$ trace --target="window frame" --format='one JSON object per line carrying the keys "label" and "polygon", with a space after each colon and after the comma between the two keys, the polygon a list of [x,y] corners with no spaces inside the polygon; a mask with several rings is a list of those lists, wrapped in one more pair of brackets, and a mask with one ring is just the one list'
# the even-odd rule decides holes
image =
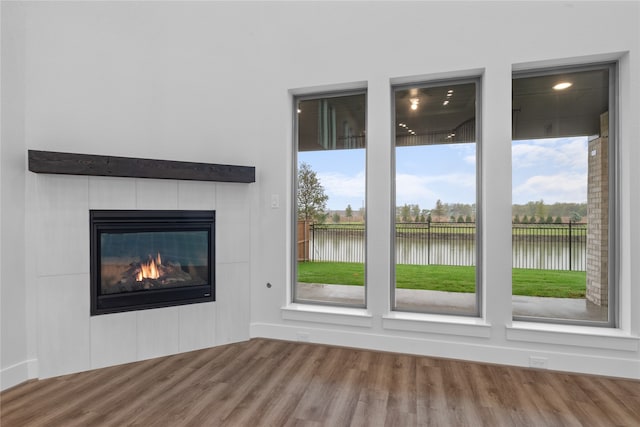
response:
{"label": "window frame", "polygon": [[368,201],[367,197],[368,178],[368,143],[367,139],[368,115],[368,96],[367,87],[349,89],[312,92],[293,96],[292,103],[292,134],[292,174],[291,209],[290,213],[291,223],[291,249],[290,259],[292,263],[291,274],[291,294],[290,303],[314,306],[324,306],[344,308],[366,309],[368,305],[368,279],[367,274],[368,256],[367,239],[369,230],[367,220],[364,221],[364,297],[363,304],[353,304],[325,301],[319,301],[298,299],[297,292],[298,258],[298,230],[297,223],[298,213],[297,204],[298,182],[299,125],[298,102],[359,95],[363,95],[365,111],[364,115],[365,143],[364,147],[365,151],[365,191],[364,207],[366,213]]}
{"label": "window frame", "polygon": [[[428,80],[419,80],[394,84],[390,86],[391,110],[391,142],[390,146],[391,178],[391,194],[390,229],[391,233],[390,258],[390,282],[389,286],[390,296],[390,312],[413,313],[432,315],[453,316],[469,318],[480,318],[484,317],[483,296],[484,292],[483,285],[483,212],[482,183],[482,100],[483,77],[480,73],[466,76]],[[395,95],[397,91],[415,88],[419,89],[451,85],[470,84],[475,83],[475,143],[476,147],[475,178],[476,217],[475,224],[475,311],[471,313],[459,313],[436,310],[412,310],[397,308],[396,303],[396,220],[396,178],[397,174],[396,167],[396,108]]]}
{"label": "window frame", "polygon": [[[559,74],[591,71],[607,69],[609,82],[608,91],[608,115],[609,119],[608,128],[608,172],[609,186],[608,215],[608,273],[608,305],[607,322],[575,319],[563,319],[533,316],[519,316],[512,314],[512,321],[530,322],[550,324],[567,325],[608,328],[617,328],[619,324],[619,279],[620,259],[619,255],[620,227],[619,209],[620,195],[620,174],[618,132],[619,126],[618,116],[619,106],[619,61],[612,61],[526,69],[512,71],[511,80],[512,87],[514,79],[548,76]],[[511,142],[513,146],[513,130]],[[511,126],[513,128],[513,114]],[[510,294],[513,298],[513,289]]]}

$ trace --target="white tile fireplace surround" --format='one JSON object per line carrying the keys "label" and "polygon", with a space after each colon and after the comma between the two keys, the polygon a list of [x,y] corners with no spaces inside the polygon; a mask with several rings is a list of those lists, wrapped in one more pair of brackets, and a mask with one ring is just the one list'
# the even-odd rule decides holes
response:
{"label": "white tile fireplace surround", "polygon": [[[31,292],[37,332],[37,377],[44,378],[183,352],[248,339],[250,315],[250,202],[251,186],[245,184],[209,182],[37,174],[29,174],[28,193],[36,195],[29,200],[31,217],[27,218],[28,252],[37,254],[29,267]],[[216,301],[211,302],[96,316],[90,317],[89,236],[89,209],[216,210]]]}

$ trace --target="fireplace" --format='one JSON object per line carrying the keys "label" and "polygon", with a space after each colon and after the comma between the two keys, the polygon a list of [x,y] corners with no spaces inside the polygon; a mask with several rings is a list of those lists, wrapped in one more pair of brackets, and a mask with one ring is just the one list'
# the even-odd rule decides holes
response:
{"label": "fireplace", "polygon": [[158,211],[136,210],[90,210],[91,293],[91,315],[95,315],[211,301],[215,301],[215,211]]}

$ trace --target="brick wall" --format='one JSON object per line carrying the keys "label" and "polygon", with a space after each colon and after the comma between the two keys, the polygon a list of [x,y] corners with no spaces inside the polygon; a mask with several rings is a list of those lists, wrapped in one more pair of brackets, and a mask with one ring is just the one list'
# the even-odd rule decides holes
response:
{"label": "brick wall", "polygon": [[608,137],[608,113],[602,113],[601,118],[601,136],[589,142],[588,159],[587,241],[587,285],[586,296],[588,300],[595,304],[604,306],[608,306],[608,257],[609,213],[608,205],[609,200]]}

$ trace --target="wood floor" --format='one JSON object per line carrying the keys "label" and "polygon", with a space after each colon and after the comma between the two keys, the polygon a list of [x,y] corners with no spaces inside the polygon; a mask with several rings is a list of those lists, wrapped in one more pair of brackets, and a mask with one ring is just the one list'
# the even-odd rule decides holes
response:
{"label": "wood floor", "polygon": [[301,343],[256,339],[246,342],[44,380],[27,382],[0,394],[1,426],[276,426],[561,426],[640,426],[640,381],[635,381],[525,369]]}

